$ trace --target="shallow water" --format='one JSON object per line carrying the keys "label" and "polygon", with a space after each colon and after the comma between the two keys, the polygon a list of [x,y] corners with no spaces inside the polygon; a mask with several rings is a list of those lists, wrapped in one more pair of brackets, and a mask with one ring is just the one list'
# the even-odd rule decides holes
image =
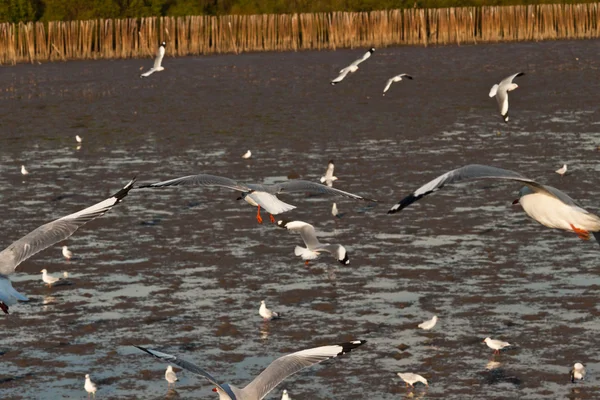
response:
{"label": "shallow water", "polygon": [[[580,241],[574,235],[544,228],[511,204],[520,187],[511,182],[475,182],[448,187],[396,215],[386,215],[387,210],[410,191],[445,171],[473,162],[513,169],[564,191],[593,212],[598,212],[599,130],[598,92],[599,40],[429,48],[381,48],[352,75],[334,88],[328,83],[342,66],[362,55],[362,49],[321,52],[251,54],[165,59],[165,70],[141,81],[138,68],[149,68],[151,60],[97,61],[3,67],[0,76],[0,135],[0,210],[4,219],[1,241],[5,246],[45,222],[69,214],[104,199],[137,174],[140,183],[199,173],[223,175],[245,182],[273,182],[289,176],[318,181],[330,159],[335,159],[335,187],[381,200],[377,207],[342,198],[298,195],[281,197],[298,208],[284,215],[312,223],[327,242],[339,242],[348,248],[351,264],[344,267],[326,254],[307,267],[292,254],[301,237],[267,223],[257,225],[254,210],[228,190],[199,188],[134,191],[113,211],[80,229],[75,235],[24,262],[12,277],[15,288],[32,299],[11,308],[11,315],[2,317],[0,397],[14,399],[84,398],[84,375],[88,372],[99,385],[98,398],[215,398],[207,381],[182,371],[176,392],[166,392],[165,366],[130,346],[136,343],[185,357],[226,381],[242,387],[275,358],[296,350],[358,338],[369,341],[351,354],[292,376],[266,397],[277,400],[285,387],[295,399],[390,399],[398,397],[440,399],[599,399],[597,341],[600,331],[598,243]],[[492,84],[517,71],[526,72],[510,96],[510,123],[505,125],[488,93]],[[395,373],[399,371],[419,372],[429,380],[431,386],[408,391]],[[40,280],[42,267],[55,275],[68,270],[73,285],[47,289]],[[488,335],[516,344],[497,357],[481,341]],[[583,362],[589,370],[587,381],[571,385],[567,371],[574,362]],[[287,318],[264,324],[257,313],[261,299]],[[416,79],[394,84],[384,98],[381,94],[386,79],[404,71]],[[437,313],[439,325],[426,334],[415,327]],[[61,246],[67,243],[79,259],[66,262],[61,256]],[[329,214],[334,200],[345,217],[336,220]],[[562,178],[552,171],[567,163],[570,173]],[[18,171],[22,163],[32,172],[24,178]],[[77,133],[85,140],[79,150],[74,138]],[[247,161],[240,157],[250,148],[254,156]]]}

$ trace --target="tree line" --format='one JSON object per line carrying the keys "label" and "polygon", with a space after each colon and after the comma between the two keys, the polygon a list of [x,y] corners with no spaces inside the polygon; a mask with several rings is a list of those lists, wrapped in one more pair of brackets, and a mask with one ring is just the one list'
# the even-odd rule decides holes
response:
{"label": "tree line", "polygon": [[276,14],[345,11],[367,11],[406,8],[434,8],[476,6],[488,6],[551,3],[582,3],[591,1],[581,0],[577,1],[567,0],[0,0],[0,22],[55,21],[82,20],[101,18],[134,18],[156,16],[215,15],[234,14]]}

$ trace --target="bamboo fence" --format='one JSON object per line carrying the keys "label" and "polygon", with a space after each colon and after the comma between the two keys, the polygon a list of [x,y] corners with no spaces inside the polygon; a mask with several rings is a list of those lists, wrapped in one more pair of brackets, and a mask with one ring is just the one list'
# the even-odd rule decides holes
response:
{"label": "bamboo fence", "polygon": [[0,64],[78,59],[123,58],[154,56],[159,41],[166,41],[166,55],[177,56],[231,52],[235,53],[261,51],[288,51],[400,45],[436,45],[482,43],[506,41],[527,41],[595,38],[600,37],[600,20],[599,3],[565,4],[429,9],[403,9],[367,12],[335,12],[331,13],[165,17],[154,17],[135,19],[107,19],[61,22],[0,23]]}

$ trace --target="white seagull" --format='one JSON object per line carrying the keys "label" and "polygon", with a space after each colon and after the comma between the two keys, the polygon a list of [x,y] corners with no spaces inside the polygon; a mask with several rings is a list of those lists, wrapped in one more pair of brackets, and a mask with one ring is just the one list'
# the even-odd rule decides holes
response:
{"label": "white seagull", "polygon": [[422,323],[418,325],[418,327],[424,330],[431,330],[436,324],[438,319],[437,316],[434,315],[432,319],[425,321]]}
{"label": "white seagull", "polygon": [[219,383],[217,379],[199,367],[192,363],[175,356],[138,346],[134,346],[161,360],[167,361],[206,379],[216,386],[213,390],[218,394],[220,400],[261,400],[278,385],[289,376],[294,374],[303,369],[331,358],[347,353],[366,342],[365,340],[357,340],[349,342],[313,348],[282,356],[274,361],[257,377],[250,383],[243,388],[238,388],[232,385]]}
{"label": "white seagull", "polygon": [[579,363],[575,363],[573,367],[570,372],[570,376],[572,384],[573,383],[575,383],[575,380],[582,380],[585,378],[586,372],[585,368],[584,368],[583,364]]}
{"label": "white seagull", "polygon": [[75,138],[78,143],[82,143],[83,140],[82,139],[79,135],[76,135]]}
{"label": "white seagull", "polygon": [[73,256],[72,250],[71,252],[66,245],[62,247],[62,253],[64,257],[68,260],[70,260]]}
{"label": "white seagull", "polygon": [[331,212],[334,217],[338,218],[342,218],[346,213],[340,213],[337,207],[336,203],[333,203]]}
{"label": "white seagull", "polygon": [[171,385],[175,386],[175,382],[179,381],[171,365],[168,365],[165,374],[165,379],[166,379],[168,383],[168,387],[172,386]]}
{"label": "white seagull", "polygon": [[282,395],[281,400],[292,400],[287,391],[287,390],[284,389]]}
{"label": "white seagull", "polygon": [[95,394],[97,390],[97,388],[96,384],[91,381],[89,374],[85,374],[85,383],[84,388],[88,394],[88,399],[90,398],[90,394],[92,394],[94,399],[95,399]]}
{"label": "white seagull", "polygon": [[59,278],[52,276],[48,274],[46,269],[44,269],[40,271],[42,274],[42,280],[50,287],[55,283],[61,280],[61,278]]}
{"label": "white seagull", "polygon": [[280,319],[281,315],[278,313],[271,310],[266,307],[266,304],[264,300],[261,300],[261,304],[259,310],[259,315],[264,318],[262,319],[265,321],[269,321],[275,319]]}
{"label": "white seagull", "polygon": [[402,81],[403,76],[404,78],[412,80],[414,78],[413,77],[404,73],[399,75],[398,75],[391,78],[387,80],[386,85],[383,91],[383,96],[385,96],[385,94],[389,89],[392,84],[398,82]]}
{"label": "white seagull", "polygon": [[519,199],[515,200],[513,204],[520,203],[527,215],[546,227],[575,232],[582,239],[587,241],[590,237],[590,231],[600,243],[600,217],[589,212],[577,205],[574,200],[563,192],[553,187],[540,184],[516,172],[483,165],[472,164],[447,172],[424,185],[392,207],[387,213],[394,213],[400,211],[421,198],[440,189],[447,184],[472,179],[493,179],[517,181],[525,185],[519,192]]}
{"label": "white seagull", "polygon": [[340,73],[338,77],[331,81],[331,84],[334,85],[340,82],[345,78],[348,73],[354,73],[359,69],[358,65],[368,59],[372,54],[375,50],[375,48],[372,48],[366,52],[361,58],[353,62],[348,66],[340,70]]}
{"label": "white seagull", "polygon": [[321,252],[327,252],[335,256],[338,261],[344,265],[349,265],[349,260],[348,255],[344,246],[337,244],[328,244],[320,243],[317,237],[313,226],[303,221],[291,221],[279,220],[276,225],[292,231],[298,231],[306,246],[305,248],[296,245],[294,252],[296,256],[300,256],[308,266],[309,261],[317,258]]}
{"label": "white seagull", "polygon": [[140,75],[141,79],[143,77],[147,77],[154,73],[154,72],[163,71],[164,69],[161,64],[165,53],[166,42],[163,41],[160,45],[152,68],[146,72]]}
{"label": "white seagull", "polygon": [[333,175],[334,171],[334,164],[333,160],[330,160],[324,176],[321,177],[320,180],[321,183],[325,183],[328,187],[332,187],[333,183],[333,181],[337,180],[338,178]]}
{"label": "white seagull", "polygon": [[567,166],[565,163],[563,166],[555,171],[558,174],[562,176],[564,176],[567,171]]}
{"label": "white seagull", "polygon": [[420,382],[427,386],[428,386],[428,381],[422,376],[418,374],[407,372],[405,373],[397,373],[397,374],[405,383],[406,388],[410,385],[410,387],[414,387],[415,383]]}
{"label": "white seagull", "polygon": [[29,173],[30,172],[26,169],[24,165],[21,165],[21,171],[22,175],[28,175]]}
{"label": "white seagull", "polygon": [[524,75],[524,73],[520,72],[503,79],[499,84],[494,84],[489,93],[489,97],[496,97],[497,102],[500,110],[501,115],[506,123],[509,119],[508,112],[508,92],[518,88],[518,85],[512,82],[514,78]]}
{"label": "white seagull", "polygon": [[251,152],[249,149],[245,154],[242,155],[242,158],[247,159],[251,158],[252,153]]}
{"label": "white seagull", "polygon": [[495,340],[488,337],[483,340],[483,341],[489,348],[494,349],[494,354],[499,354],[501,350],[507,347],[511,346],[511,344],[510,343],[499,340]]}
{"label": "white seagull", "polygon": [[8,276],[13,273],[19,264],[46,248],[71,236],[79,227],[96,218],[103,215],[122,200],[133,186],[135,178],[111,197],[90,207],[48,223],[39,227],[20,239],[14,242],[0,253],[0,307],[7,315],[9,306],[16,304],[18,300],[23,301],[28,301],[27,297],[19,293],[13,288]]}
{"label": "white seagull", "polygon": [[258,208],[256,216],[258,223],[262,223],[262,218],[260,214],[261,207],[270,214],[271,223],[276,221],[272,216],[297,208],[294,206],[283,202],[275,196],[282,193],[301,192],[319,194],[337,195],[359,200],[370,201],[376,201],[326,186],[318,183],[301,180],[291,180],[284,182],[273,184],[245,184],[239,183],[229,178],[205,174],[199,174],[182,177],[156,183],[138,186],[138,188],[156,188],[172,186],[183,186],[188,185],[211,186],[221,187],[239,191],[243,195],[238,199],[243,199],[249,204]]}

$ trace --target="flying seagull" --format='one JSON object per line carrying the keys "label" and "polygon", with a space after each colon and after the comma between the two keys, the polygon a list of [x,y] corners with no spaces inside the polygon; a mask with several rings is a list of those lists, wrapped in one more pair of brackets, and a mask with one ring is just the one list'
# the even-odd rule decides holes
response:
{"label": "flying seagull", "polygon": [[135,347],[161,360],[167,361],[206,379],[216,386],[213,390],[218,394],[220,400],[261,400],[278,385],[289,376],[294,374],[303,369],[331,358],[347,353],[366,342],[365,340],[356,340],[350,342],[313,348],[286,355],[275,360],[257,377],[250,383],[243,388],[238,388],[232,385],[219,383],[217,379],[199,367],[192,363],[175,356],[139,346]]}
{"label": "flying seagull", "polygon": [[349,260],[348,255],[344,246],[337,244],[328,244],[320,243],[316,236],[315,230],[313,226],[303,221],[291,221],[279,220],[276,225],[292,231],[298,231],[306,246],[305,248],[296,245],[294,252],[296,256],[300,256],[308,266],[309,261],[317,258],[321,252],[327,252],[333,255],[342,265],[349,265]]}
{"label": "flying seagull", "polygon": [[226,188],[238,191],[242,193],[241,198],[251,205],[257,207],[257,219],[258,223],[262,223],[262,218],[259,213],[262,207],[270,214],[271,223],[276,221],[272,216],[297,208],[294,206],[283,202],[277,198],[277,194],[296,192],[306,192],[319,194],[337,195],[359,200],[374,201],[360,196],[326,186],[318,183],[301,180],[290,180],[285,182],[272,184],[245,184],[239,183],[229,178],[205,174],[192,175],[151,184],[142,185],[137,188],[156,188],[172,186],[199,185],[197,186],[213,186]]}
{"label": "flying seagull", "polygon": [[499,84],[495,84],[491,89],[489,93],[489,97],[496,97],[497,102],[500,110],[501,115],[506,123],[509,119],[508,112],[508,92],[518,88],[518,85],[512,82],[514,78],[524,75],[524,73],[520,72],[508,77],[502,80]]}
{"label": "flying seagull", "polygon": [[404,73],[402,74],[398,75],[391,78],[387,80],[386,85],[383,91],[383,96],[385,96],[385,94],[389,89],[393,82],[394,83],[399,82],[401,81],[403,77],[412,81],[413,77]]}
{"label": "flying seagull", "polygon": [[20,239],[14,242],[0,253],[0,307],[7,315],[9,307],[19,301],[28,301],[27,297],[19,293],[13,288],[8,276],[13,273],[19,264],[48,247],[69,237],[80,227],[90,221],[104,214],[117,204],[126,196],[133,186],[135,178],[112,196],[90,207],[48,223],[39,227]]}
{"label": "flying seagull", "polygon": [[353,62],[348,66],[340,70],[340,73],[338,77],[331,81],[331,84],[334,85],[342,81],[349,73],[354,73],[359,69],[358,65],[368,59],[372,54],[375,50],[375,48],[372,48],[366,52],[361,58]]}
{"label": "flying seagull", "polygon": [[321,183],[325,183],[328,187],[332,187],[334,181],[338,179],[338,178],[333,175],[334,171],[334,164],[333,160],[330,160],[324,176],[321,177],[320,180]]}
{"label": "flying seagull", "polygon": [[252,154],[250,150],[246,150],[248,151],[242,155],[242,158],[247,159],[251,158]]}
{"label": "flying seagull", "polygon": [[140,75],[141,78],[149,76],[155,72],[163,71],[164,69],[161,64],[165,53],[166,42],[163,41],[159,46],[157,54],[152,68],[146,72]]}
{"label": "flying seagull", "polygon": [[525,185],[519,192],[519,199],[515,200],[513,204],[520,203],[527,215],[546,227],[575,232],[581,239],[589,240],[591,231],[600,244],[600,217],[589,212],[577,205],[574,200],[563,192],[553,187],[540,184],[514,171],[483,165],[472,164],[448,172],[427,183],[399,202],[390,209],[387,213],[394,213],[400,211],[421,198],[440,189],[447,184],[473,179],[493,179],[517,181]]}

